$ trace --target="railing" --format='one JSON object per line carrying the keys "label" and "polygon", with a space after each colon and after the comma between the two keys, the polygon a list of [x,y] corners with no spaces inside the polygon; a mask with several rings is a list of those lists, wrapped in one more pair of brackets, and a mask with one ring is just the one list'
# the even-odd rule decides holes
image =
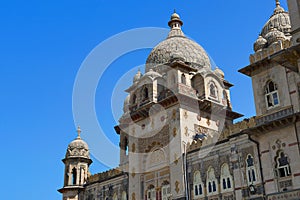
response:
{"label": "railing", "polygon": [[261,125],[278,119],[288,116],[294,113],[293,108],[294,107],[291,107],[284,109],[274,113],[264,116],[261,117],[256,119],[256,123],[257,125]]}

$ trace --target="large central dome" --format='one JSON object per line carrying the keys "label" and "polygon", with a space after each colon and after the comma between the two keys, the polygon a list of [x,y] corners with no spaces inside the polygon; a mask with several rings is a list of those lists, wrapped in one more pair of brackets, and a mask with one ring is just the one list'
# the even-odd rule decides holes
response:
{"label": "large central dome", "polygon": [[193,64],[193,66],[199,69],[206,68],[211,68],[210,60],[205,50],[197,43],[186,37],[180,28],[183,24],[178,14],[174,13],[171,17],[171,19],[168,23],[171,29],[168,36],[166,40],[165,40],[160,43],[155,47],[153,49],[149,55],[146,62],[146,73],[152,68],[154,68],[158,65],[169,63],[172,58],[179,57],[185,61]]}

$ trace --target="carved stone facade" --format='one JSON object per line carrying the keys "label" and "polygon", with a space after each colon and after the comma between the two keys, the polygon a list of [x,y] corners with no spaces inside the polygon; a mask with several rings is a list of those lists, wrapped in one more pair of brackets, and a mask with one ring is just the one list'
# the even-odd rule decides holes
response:
{"label": "carved stone facade", "polygon": [[213,69],[206,52],[200,45],[185,36],[181,29],[183,23],[177,13],[173,14],[169,22],[170,32],[166,39],[156,46],[147,58],[145,74],[140,71],[134,76],[132,85],[125,91],[129,94],[124,102],[123,113],[115,129],[120,138],[120,164],[118,168],[94,175],[89,175],[88,168],[91,163],[88,146],[79,137],[69,144],[65,159],[65,183],[63,188],[59,190],[63,195],[63,200],[111,200],[166,200],[170,199],[179,200],[187,199],[200,200],[224,200],[243,199],[247,200],[272,199],[285,199],[290,200],[299,199],[300,189],[300,82],[299,5],[299,0],[289,0],[290,14],[280,6],[280,2],[276,0],[276,6],[273,13],[262,29],[261,34],[254,44],[254,52],[250,57],[250,65],[238,70],[242,73],[252,78],[256,110],[256,116],[234,123],[242,115],[232,110],[230,95],[230,89],[233,85],[226,80],[223,71],[217,67]]}

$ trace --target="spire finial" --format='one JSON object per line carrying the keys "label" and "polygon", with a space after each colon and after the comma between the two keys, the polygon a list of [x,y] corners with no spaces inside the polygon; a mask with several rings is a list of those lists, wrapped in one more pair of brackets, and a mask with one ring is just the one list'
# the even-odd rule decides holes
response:
{"label": "spire finial", "polygon": [[174,13],[176,13],[176,9],[174,7]]}
{"label": "spire finial", "polygon": [[81,130],[79,125],[77,129],[77,135],[78,133],[77,139],[81,139],[80,134],[81,134]]}
{"label": "spire finial", "polygon": [[280,1],[278,0],[276,0],[276,7],[279,7],[280,5]]}

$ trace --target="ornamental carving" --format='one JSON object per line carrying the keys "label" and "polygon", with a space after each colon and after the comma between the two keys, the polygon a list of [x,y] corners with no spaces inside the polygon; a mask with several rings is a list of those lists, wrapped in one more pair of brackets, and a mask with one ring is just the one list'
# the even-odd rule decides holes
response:
{"label": "ornamental carving", "polygon": [[150,156],[150,166],[156,165],[165,161],[166,159],[163,151],[161,150],[157,150],[153,152],[152,152]]}
{"label": "ornamental carving", "polygon": [[177,180],[175,183],[175,190],[177,194],[180,190],[179,186],[180,184],[179,180],[178,182]]}
{"label": "ornamental carving", "polygon": [[66,155],[66,157],[74,156],[85,157],[89,158],[89,154],[88,150],[87,150],[83,148],[68,147]]}

